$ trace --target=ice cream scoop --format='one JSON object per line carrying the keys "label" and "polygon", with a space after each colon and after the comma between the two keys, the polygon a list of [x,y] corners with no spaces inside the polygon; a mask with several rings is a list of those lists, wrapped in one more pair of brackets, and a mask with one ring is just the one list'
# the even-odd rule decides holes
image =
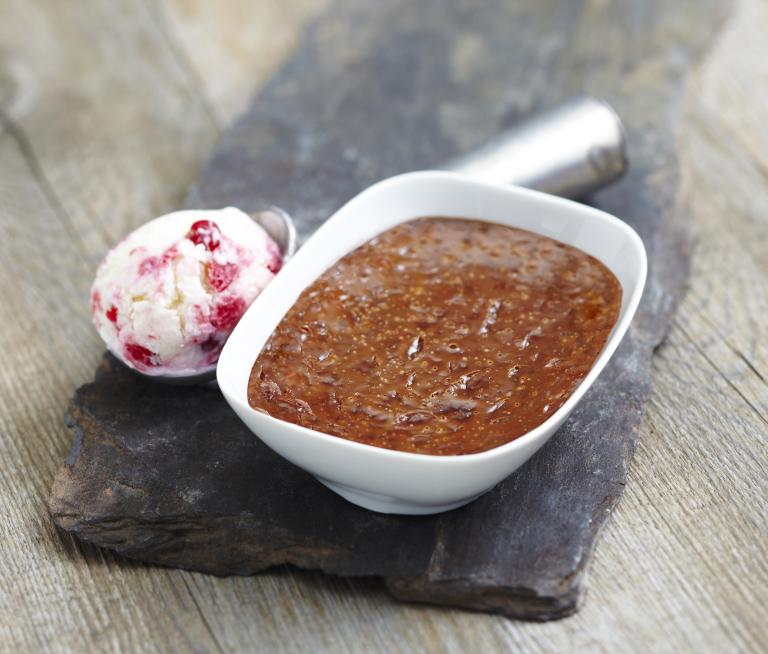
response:
{"label": "ice cream scoop", "polygon": [[292,254],[295,238],[290,219],[277,209],[250,216],[235,208],[218,210],[173,212],[148,222],[127,236],[108,253],[99,266],[91,291],[91,304],[94,325],[112,353],[138,372],[160,380],[181,383],[199,383],[212,379],[221,348],[243,313],[280,269],[285,258]]}

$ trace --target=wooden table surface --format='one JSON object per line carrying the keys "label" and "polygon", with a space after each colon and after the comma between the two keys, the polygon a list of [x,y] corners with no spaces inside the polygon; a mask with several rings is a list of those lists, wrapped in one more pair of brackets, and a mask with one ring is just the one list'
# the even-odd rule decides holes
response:
{"label": "wooden table surface", "polygon": [[[249,96],[292,51],[303,26],[325,7],[327,0],[221,0],[80,0],[76,2],[0,0],[0,455],[0,651],[208,651],[449,652],[487,651],[758,652],[768,650],[768,447],[768,38],[768,1],[742,0],[688,89],[685,126],[678,138],[694,220],[695,246],[690,288],[669,338],[655,359],[655,389],[625,494],[597,549],[588,598],[580,613],[559,622],[535,624],[453,610],[395,603],[376,581],[339,579],[284,569],[249,578],[219,578],[137,564],[77,542],[53,529],[46,506],[51,481],[71,442],[62,415],[74,388],[90,378],[103,350],[89,319],[88,290],[97,262],[108,246],[139,223],[177,207],[222,131],[243,108]],[[627,74],[643,75],[652,60]]]}

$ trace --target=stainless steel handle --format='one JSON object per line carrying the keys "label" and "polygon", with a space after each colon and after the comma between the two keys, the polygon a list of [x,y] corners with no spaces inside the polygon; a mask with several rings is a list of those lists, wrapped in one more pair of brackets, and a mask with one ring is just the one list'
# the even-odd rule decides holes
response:
{"label": "stainless steel handle", "polygon": [[587,96],[579,96],[551,110],[539,114],[509,129],[484,146],[444,164],[441,168],[458,171],[488,181],[519,185],[566,197],[581,198],[619,179],[628,167],[627,147],[624,128],[617,114],[606,102]]}

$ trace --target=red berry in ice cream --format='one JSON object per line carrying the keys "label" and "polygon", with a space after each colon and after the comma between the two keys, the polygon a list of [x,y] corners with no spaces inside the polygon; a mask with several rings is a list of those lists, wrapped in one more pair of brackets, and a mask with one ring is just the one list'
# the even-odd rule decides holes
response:
{"label": "red berry in ice cream", "polygon": [[212,325],[219,329],[231,331],[240,319],[245,311],[247,307],[244,301],[238,297],[228,297],[223,299],[212,308],[210,320]]}
{"label": "red berry in ice cream", "polygon": [[126,343],[124,346],[125,353],[131,362],[140,366],[151,367],[155,365],[155,355],[152,351],[145,347],[135,343]]}
{"label": "red berry in ice cream", "polygon": [[207,278],[210,285],[215,291],[220,292],[226,289],[232,282],[238,274],[239,268],[237,264],[231,263],[220,264],[213,262],[207,266]]}
{"label": "red berry in ice cream", "polygon": [[221,232],[218,226],[215,222],[208,220],[198,220],[192,224],[186,237],[195,244],[202,244],[206,250],[211,251],[217,249],[220,245]]}
{"label": "red berry in ice cream", "polygon": [[273,242],[268,245],[268,250],[270,258],[267,264],[267,268],[274,274],[278,273],[282,266],[282,257],[280,253],[279,249],[276,244]]}

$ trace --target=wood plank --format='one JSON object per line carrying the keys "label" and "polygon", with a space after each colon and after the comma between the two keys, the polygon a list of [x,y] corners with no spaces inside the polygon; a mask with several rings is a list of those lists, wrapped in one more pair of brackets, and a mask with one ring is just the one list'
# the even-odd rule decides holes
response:
{"label": "wood plank", "polygon": [[[76,544],[51,532],[44,504],[56,464],[69,444],[60,416],[74,387],[88,378],[98,356],[97,337],[85,328],[72,330],[56,352],[47,348],[56,326],[88,316],[83,302],[91,271],[79,273],[73,263],[50,275],[25,246],[16,258],[8,245],[0,257],[0,288],[4,318],[0,330],[0,447],[4,463],[0,475],[0,534],[3,544],[0,578],[0,651],[218,651],[208,639],[196,644],[177,636],[177,625],[198,632],[192,597],[224,650],[446,652],[523,650],[533,652],[762,651],[768,635],[762,613],[768,601],[765,538],[765,425],[694,346],[707,347],[722,371],[754,402],[762,396],[737,348],[764,377],[768,366],[762,329],[767,291],[761,247],[766,238],[764,117],[767,113],[768,9],[762,0],[744,0],[692,89],[683,132],[684,171],[696,200],[693,207],[697,236],[690,293],[677,318],[693,339],[689,342],[676,327],[655,361],[655,391],[622,502],[607,527],[591,572],[590,599],[574,618],[551,624],[517,624],[500,618],[394,604],[375,582],[348,582],[285,570],[252,578],[223,579],[141,566]],[[124,133],[110,121],[113,60],[102,60],[83,76],[72,62],[109,47],[101,39],[122,42],[121,65],[129,68],[153,65],[145,46],[156,37],[136,19],[138,4],[109,2],[98,19],[85,17],[99,3],[25,3],[1,0],[0,11],[0,107],[11,113],[40,151],[44,145],[35,136],[40,122],[47,122],[44,168],[53,178],[78,185],[53,188],[70,199],[71,219],[93,244],[91,270],[106,241],[144,220],[149,203],[156,212],[170,208],[185,189],[168,181],[146,180],[148,190],[162,187],[150,204],[134,171],[159,151],[173,149],[175,142],[150,138],[121,152],[140,163],[120,165],[135,174],[121,178],[110,170],[116,142],[138,140],[139,132]],[[15,148],[7,148],[7,133],[0,128],[0,218],[7,243],[23,243],[35,234],[24,229],[32,215],[44,229],[56,222]],[[155,95],[127,84],[117,96],[125,106],[151,114],[178,85],[154,87]],[[74,130],[71,119],[72,95],[100,105],[89,113],[89,129]],[[25,119],[42,102],[51,108],[31,126]],[[20,273],[42,276],[41,284],[18,285]],[[39,394],[31,398],[17,389],[35,383]],[[73,244],[63,232],[56,232],[55,244]],[[173,582],[186,578],[192,595]],[[88,192],[77,192],[81,170]],[[81,289],[71,295],[65,275]],[[222,38],[237,39],[238,29]],[[718,345],[721,335],[731,347]]]}

